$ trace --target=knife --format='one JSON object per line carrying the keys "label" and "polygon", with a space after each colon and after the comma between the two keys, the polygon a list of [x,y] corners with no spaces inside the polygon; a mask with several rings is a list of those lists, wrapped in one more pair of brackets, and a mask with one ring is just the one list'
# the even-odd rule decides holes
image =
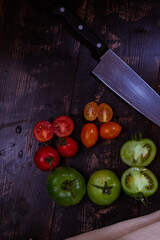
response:
{"label": "knife", "polygon": [[107,46],[97,35],[93,32],[76,16],[62,3],[58,3],[53,10],[54,15],[60,15],[64,17],[73,29],[91,44],[100,60],[99,62],[93,70],[92,73],[97,77],[107,86],[139,112],[159,126],[160,126],[160,96],[134,71],[118,56],[110,49]]}

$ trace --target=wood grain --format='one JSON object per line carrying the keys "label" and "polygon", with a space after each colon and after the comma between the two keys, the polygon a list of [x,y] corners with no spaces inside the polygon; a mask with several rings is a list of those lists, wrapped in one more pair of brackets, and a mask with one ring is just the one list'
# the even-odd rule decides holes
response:
{"label": "wood grain", "polygon": [[[74,35],[68,26],[62,19],[52,16],[50,10],[54,1],[38,1],[0,0],[0,82],[1,86],[0,97],[0,139],[1,143],[0,152],[0,177],[1,187],[0,210],[1,234],[0,239],[5,240],[30,239],[41,240],[61,240],[90,230],[100,228],[121,221],[149,213],[159,209],[160,195],[160,189],[154,196],[150,198],[151,204],[146,207],[121,193],[119,200],[107,207],[94,205],[86,195],[80,203],[72,207],[62,207],[56,204],[50,199],[46,190],[46,180],[48,173],[42,172],[36,168],[33,162],[33,155],[40,145],[33,137],[32,130],[34,125],[37,121],[44,120],[53,121],[53,119],[61,115],[68,115],[74,120],[75,128],[72,137],[76,139],[79,145],[79,153],[73,158],[61,158],[61,165],[72,166],[82,173],[87,183],[90,175],[96,170],[106,168],[113,170],[119,178],[127,167],[120,159],[119,150],[124,141],[128,140],[137,131],[141,131],[144,137],[152,138],[157,146],[157,154],[155,159],[149,167],[160,181],[159,162],[160,157],[159,144],[160,129],[154,124],[139,113],[121,99],[94,77],[91,72],[97,63],[97,59],[94,59],[90,51],[78,37]],[[156,91],[160,93],[160,5],[159,1],[140,1],[125,0],[121,1],[87,0],[77,1],[71,0],[66,2],[73,12],[78,16],[115,52],[125,61]],[[80,132],[83,125],[87,122],[83,116],[83,108],[90,100],[99,103],[105,102],[112,106],[114,113],[113,120],[121,124],[123,128],[121,135],[115,140],[104,141],[100,138],[94,148],[86,149],[80,141]],[[100,123],[95,121],[99,128]]]}

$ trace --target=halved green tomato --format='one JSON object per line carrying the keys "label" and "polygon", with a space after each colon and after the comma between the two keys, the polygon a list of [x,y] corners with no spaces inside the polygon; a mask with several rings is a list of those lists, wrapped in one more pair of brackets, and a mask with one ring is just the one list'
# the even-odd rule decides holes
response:
{"label": "halved green tomato", "polygon": [[121,148],[120,153],[121,158],[124,163],[130,166],[147,166],[152,162],[155,157],[156,153],[156,146],[154,142],[150,139],[146,138],[136,141],[137,140],[130,140],[124,143]]}
{"label": "halved green tomato", "polygon": [[128,169],[122,174],[121,181],[121,183],[123,191],[128,195],[135,198],[137,200],[139,200],[143,202],[144,203],[145,198],[150,196],[154,194],[157,190],[158,188],[158,182],[156,176],[148,169],[144,167],[132,167]]}

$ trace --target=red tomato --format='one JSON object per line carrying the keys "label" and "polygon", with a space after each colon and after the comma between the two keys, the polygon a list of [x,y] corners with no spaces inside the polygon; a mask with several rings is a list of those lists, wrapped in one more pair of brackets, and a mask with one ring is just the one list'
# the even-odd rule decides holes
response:
{"label": "red tomato", "polygon": [[112,119],[113,115],[113,111],[111,107],[107,104],[105,103],[101,103],[98,107],[98,118],[100,122],[108,122]]}
{"label": "red tomato", "polygon": [[60,154],[61,155],[64,157],[71,157],[75,156],[76,152],[77,154],[78,149],[78,145],[77,142],[72,138],[70,137],[67,137],[59,139],[57,147],[58,151]]}
{"label": "red tomato", "polygon": [[94,145],[95,145],[98,139],[99,134],[98,129],[96,125],[92,123],[88,123],[84,125],[81,131],[81,140],[84,145],[88,148],[89,148]]}
{"label": "red tomato", "polygon": [[34,160],[35,164],[40,170],[47,171],[51,170],[57,166],[59,164],[60,158],[58,151],[54,148],[50,146],[42,146],[44,147],[40,147],[37,151],[34,156]]}
{"label": "red tomato", "polygon": [[84,115],[85,119],[89,121],[93,121],[97,118],[98,112],[98,107],[97,103],[92,101],[93,102],[89,102],[88,105],[87,103],[84,109]]}
{"label": "red tomato", "polygon": [[122,128],[118,123],[114,122],[107,122],[103,124],[102,124],[100,128],[100,136],[105,139],[112,139],[117,137],[120,133],[122,129]]}
{"label": "red tomato", "polygon": [[36,140],[38,140],[40,142],[44,142],[48,141],[52,139],[54,135],[54,130],[53,126],[50,122],[46,121],[39,121],[41,122],[37,122],[34,127],[33,130],[33,134]]}
{"label": "red tomato", "polygon": [[70,135],[73,131],[74,129],[74,125],[73,121],[70,117],[66,116],[61,116],[59,117],[58,117],[54,120],[53,125],[54,129],[54,133],[59,137],[66,137]]}

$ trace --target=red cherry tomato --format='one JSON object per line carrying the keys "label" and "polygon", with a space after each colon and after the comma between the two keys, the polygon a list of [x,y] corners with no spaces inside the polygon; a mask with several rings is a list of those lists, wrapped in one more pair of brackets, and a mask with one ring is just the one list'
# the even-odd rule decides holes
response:
{"label": "red cherry tomato", "polygon": [[92,101],[93,102],[89,102],[88,105],[87,103],[84,109],[84,115],[85,119],[89,121],[93,121],[97,118],[98,112],[98,107],[97,103]]}
{"label": "red cherry tomato", "polygon": [[120,133],[122,129],[122,128],[118,123],[114,122],[107,122],[103,124],[102,124],[100,128],[100,136],[105,139],[113,139],[117,137]]}
{"label": "red cherry tomato", "polygon": [[59,137],[66,137],[70,135],[73,131],[74,129],[74,125],[73,121],[70,117],[66,116],[59,116],[61,117],[57,117],[54,121],[53,123],[54,133]]}
{"label": "red cherry tomato", "polygon": [[78,150],[78,146],[77,142],[72,138],[70,137],[67,137],[59,139],[57,147],[58,151],[60,154],[61,155],[64,157],[71,157],[75,156]]}
{"label": "red cherry tomato", "polygon": [[107,104],[105,103],[101,103],[98,107],[98,118],[100,122],[108,122],[112,119],[113,115],[113,111],[111,107]]}
{"label": "red cherry tomato", "polygon": [[40,170],[47,171],[52,170],[54,168],[59,164],[60,158],[58,151],[54,148],[50,146],[42,146],[44,147],[40,147],[37,151],[34,156],[34,162],[38,169],[39,168]]}
{"label": "red cherry tomato", "polygon": [[48,141],[52,139],[54,135],[54,130],[53,126],[50,122],[46,121],[39,121],[41,122],[37,122],[34,127],[33,130],[33,134],[36,140],[38,140],[40,142],[44,142]]}
{"label": "red cherry tomato", "polygon": [[84,125],[81,131],[81,140],[84,145],[88,148],[89,148],[94,145],[95,145],[98,139],[99,135],[98,129],[96,125],[92,123],[88,123]]}

